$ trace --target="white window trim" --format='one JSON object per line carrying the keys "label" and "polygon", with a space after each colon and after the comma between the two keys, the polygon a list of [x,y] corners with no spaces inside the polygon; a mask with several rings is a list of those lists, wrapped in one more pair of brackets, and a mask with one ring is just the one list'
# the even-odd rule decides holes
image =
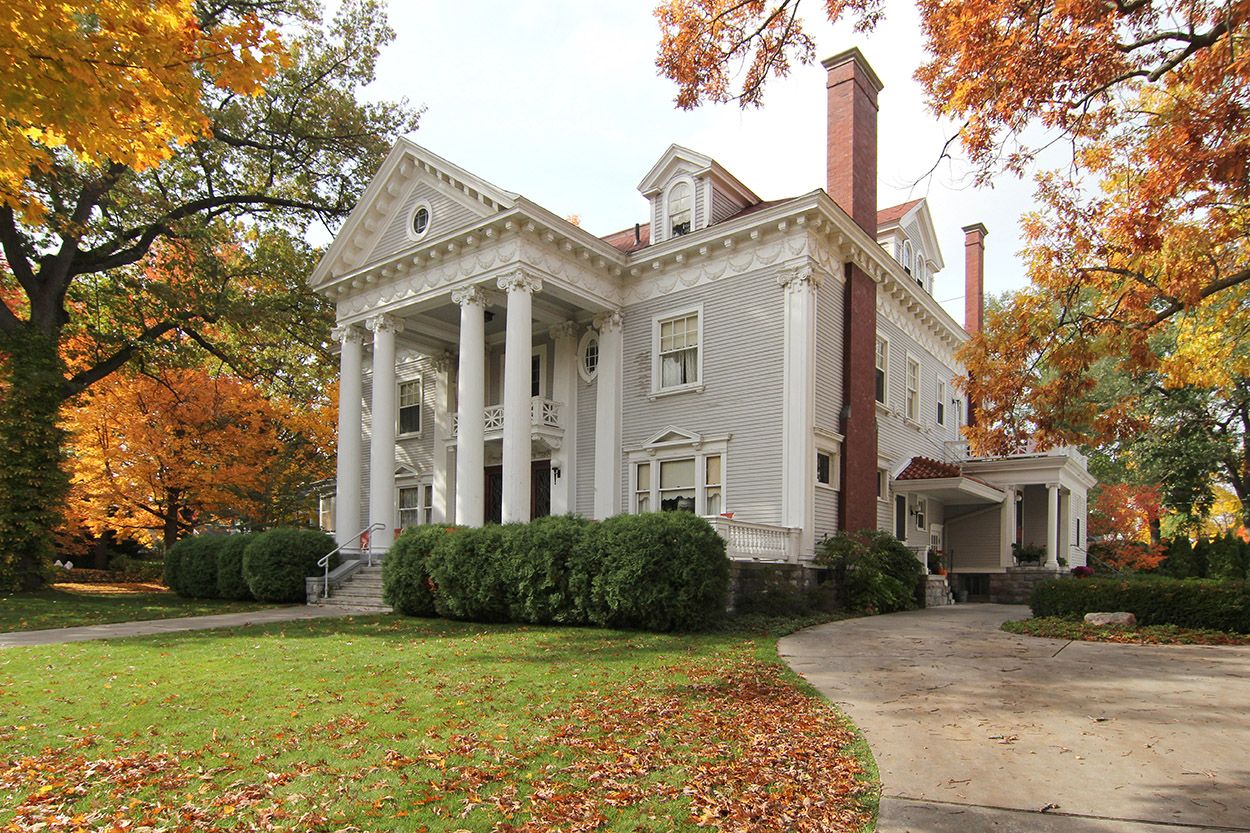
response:
{"label": "white window trim", "polygon": [[[400,526],[400,489],[413,488],[425,489],[430,499],[430,522],[433,523],[433,514],[432,510],[433,494],[432,475],[421,475],[405,471],[396,475],[393,500],[394,506],[394,516],[397,529],[408,528]],[[425,505],[418,507],[418,511],[424,510]],[[417,526],[426,525],[423,521]]]}
{"label": "white window trim", "polygon": [[[412,241],[418,241],[423,239],[428,236],[431,228],[434,224],[435,217],[432,206],[429,201],[425,199],[420,199],[413,207],[407,216],[406,225],[407,237]],[[429,218],[423,232],[417,233],[414,228],[414,221],[418,212],[423,207],[428,213]]]}
{"label": "white window trim", "polygon": [[[706,349],[703,305],[699,304],[689,307],[665,311],[652,317],[651,390],[649,398],[653,400],[657,398],[688,392],[697,392],[705,390],[704,361]],[[697,314],[698,328],[697,382],[665,388],[661,386],[662,377],[660,351],[660,332],[662,323],[673,319],[686,317]]]}
{"label": "white window trim", "polygon": [[[923,408],[922,383],[923,363],[908,351],[905,355],[903,414],[905,420],[916,425],[920,424]],[[914,415],[909,411],[908,402],[909,395],[912,391],[910,371],[913,362],[917,370],[916,375],[915,402],[916,406]]]}
{"label": "white window trim", "polygon": [[903,245],[903,256],[902,265],[906,273],[910,275],[912,271],[912,265],[913,249],[909,240],[905,239]]}
{"label": "white window trim", "polygon": [[890,476],[888,467],[878,466],[877,471],[878,483],[879,487],[878,502],[890,503],[891,498],[889,486]]}
{"label": "white window trim", "polygon": [[[577,349],[576,358],[580,378],[588,384],[593,382],[597,378],[598,372],[598,364],[594,373],[591,373],[586,370],[584,359],[586,350],[592,340],[601,343],[599,332],[593,328],[587,330],[580,339]],[[600,363],[602,360],[602,354],[600,354]]]}
{"label": "white window trim", "polygon": [[[916,496],[908,503],[909,513],[913,518],[913,522],[911,525],[916,531],[927,532],[930,524],[928,510],[928,503],[927,498]],[[914,506],[916,513],[911,513]]]}
{"label": "white window trim", "polygon": [[818,444],[816,448],[816,453],[829,456],[830,460],[830,481],[827,485],[814,478],[816,488],[831,491],[836,491],[840,490],[840,451],[835,448]]}
{"label": "white window trim", "polygon": [[[406,376],[397,380],[396,385],[396,410],[395,414],[396,432],[396,439],[417,439],[422,438],[426,422],[424,408],[424,402],[426,391],[422,374],[418,374],[414,376]],[[417,383],[419,389],[418,408],[420,428],[415,432],[400,432],[400,425],[401,395],[402,385],[413,383]]]}
{"label": "white window trim", "polygon": [[641,463],[651,463],[650,503],[653,511],[659,511],[659,462],[695,458],[695,496],[696,508],[706,509],[706,459],[711,456],[719,456],[721,460],[721,513],[729,511],[728,468],[728,436],[714,438],[702,438],[697,441],[686,443],[669,442],[662,445],[631,450],[627,455],[628,473],[628,514],[636,514],[637,476],[637,466]]}
{"label": "white window trim", "polygon": [[879,333],[875,337],[884,344],[884,359],[885,361],[883,369],[883,399],[879,400],[875,400],[875,373],[876,369],[875,358],[875,341],[874,344],[874,400],[878,406],[888,409],[890,398],[890,364],[891,344],[889,338]]}
{"label": "white window trim", "polygon": [[697,208],[697,190],[693,175],[683,174],[673,178],[666,186],[661,193],[657,213],[659,220],[659,229],[661,233],[657,238],[654,234],[655,230],[653,227],[653,242],[660,242],[673,239],[669,214],[669,199],[674,188],[679,184],[684,182],[690,186],[691,192],[691,230],[684,237],[698,230],[696,219],[698,215]]}
{"label": "white window trim", "polygon": [[947,412],[951,405],[946,401],[948,396],[947,391],[947,383],[941,379],[937,379],[937,398],[936,402],[938,406],[935,410],[934,416],[936,424],[942,427],[946,427],[948,422]]}

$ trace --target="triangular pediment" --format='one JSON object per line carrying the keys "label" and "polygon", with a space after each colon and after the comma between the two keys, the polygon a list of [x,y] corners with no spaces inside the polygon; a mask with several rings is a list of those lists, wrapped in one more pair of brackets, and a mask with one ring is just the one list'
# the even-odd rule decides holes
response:
{"label": "triangular pediment", "polygon": [[643,448],[652,448],[682,445],[701,445],[704,439],[700,434],[683,430],[672,426],[668,426],[644,442]]}
{"label": "triangular pediment", "polygon": [[[930,209],[926,198],[920,198],[909,203],[882,210],[878,215],[878,232],[881,236],[893,229],[900,229],[913,239],[913,245],[918,245],[928,259],[935,263],[938,271],[945,267]],[[895,210],[906,208],[902,211]]]}
{"label": "triangular pediment", "polygon": [[701,175],[710,170],[715,161],[709,157],[673,143],[664,153],[639,184],[638,189],[644,196],[649,196],[661,190],[672,177],[680,174]]}
{"label": "triangular pediment", "polygon": [[[405,138],[396,142],[311,276],[309,283],[315,288],[334,278],[391,255],[400,250],[434,240],[513,206],[518,195],[499,188]],[[427,208],[425,229],[418,235],[414,230],[413,221],[417,208]]]}

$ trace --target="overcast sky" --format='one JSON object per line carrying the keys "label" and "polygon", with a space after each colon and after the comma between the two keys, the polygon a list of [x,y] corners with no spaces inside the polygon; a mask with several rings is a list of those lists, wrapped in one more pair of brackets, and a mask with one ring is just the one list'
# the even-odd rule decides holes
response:
{"label": "overcast sky", "polygon": [[[771,80],[763,108],[742,111],[735,105],[707,105],[689,112],[674,108],[674,84],[657,76],[654,62],[659,33],[648,0],[511,0],[393,0],[389,15],[398,37],[385,51],[371,95],[389,98],[404,96],[428,109],[413,140],[503,188],[522,194],[562,216],[579,215],[586,229],[600,236],[645,220],[646,207],[636,185],[671,142],[713,156],[765,200],[791,196],[825,186],[825,74],[818,64],[795,67],[788,79]],[[916,182],[933,165],[952,127],[941,123],[925,108],[921,91],[912,76],[923,55],[916,10],[910,2],[888,2],[887,21],[867,37],[816,19],[824,4],[812,2],[805,12],[821,58],[858,45],[883,81],[879,125],[879,202],[882,207],[920,196],[929,198],[946,266],[936,279],[934,294],[960,322],[963,317],[963,225],[982,221],[988,228],[986,289],[994,293],[1023,285],[1018,220],[1028,208],[1032,184],[1003,176],[992,190],[972,188],[964,165],[943,164],[933,177]]]}

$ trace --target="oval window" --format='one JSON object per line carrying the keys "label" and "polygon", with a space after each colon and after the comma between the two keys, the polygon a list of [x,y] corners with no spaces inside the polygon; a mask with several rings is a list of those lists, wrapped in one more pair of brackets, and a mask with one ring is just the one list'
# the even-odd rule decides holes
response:
{"label": "oval window", "polygon": [[425,205],[417,208],[414,214],[412,227],[415,235],[420,236],[424,234],[429,227],[430,217],[430,210]]}
{"label": "oval window", "polygon": [[584,334],[580,347],[580,363],[579,372],[584,381],[589,382],[593,381],[597,374],[599,359],[599,340],[597,334],[592,330]]}

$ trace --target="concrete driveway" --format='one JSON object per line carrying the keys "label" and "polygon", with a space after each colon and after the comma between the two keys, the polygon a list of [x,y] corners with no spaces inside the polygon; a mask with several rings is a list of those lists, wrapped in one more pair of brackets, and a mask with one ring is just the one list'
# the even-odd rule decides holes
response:
{"label": "concrete driveway", "polygon": [[1018,637],[997,630],[1003,620],[1028,617],[1028,608],[998,605],[965,605],[829,623],[784,638],[778,648],[788,664],[846,711],[865,733],[882,773],[881,833],[1009,832],[1122,833],[1129,831],[1250,831],[1250,647],[1130,646]]}

